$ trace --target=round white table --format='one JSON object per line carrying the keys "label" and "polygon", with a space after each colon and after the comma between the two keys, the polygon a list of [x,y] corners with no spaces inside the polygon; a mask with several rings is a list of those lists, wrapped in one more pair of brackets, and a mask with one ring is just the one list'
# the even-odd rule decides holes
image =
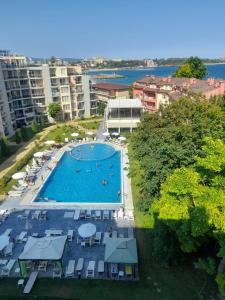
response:
{"label": "round white table", "polygon": [[80,237],[86,239],[92,237],[96,232],[96,226],[94,224],[90,223],[85,223],[87,224],[82,224],[78,229],[78,233]]}

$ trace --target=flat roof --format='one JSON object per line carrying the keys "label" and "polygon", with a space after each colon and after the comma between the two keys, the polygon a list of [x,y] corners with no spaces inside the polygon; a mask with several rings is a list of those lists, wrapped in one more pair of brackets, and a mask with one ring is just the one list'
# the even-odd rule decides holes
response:
{"label": "flat roof", "polygon": [[141,108],[143,107],[140,99],[134,98],[136,99],[109,99],[108,102],[107,107],[110,108]]}

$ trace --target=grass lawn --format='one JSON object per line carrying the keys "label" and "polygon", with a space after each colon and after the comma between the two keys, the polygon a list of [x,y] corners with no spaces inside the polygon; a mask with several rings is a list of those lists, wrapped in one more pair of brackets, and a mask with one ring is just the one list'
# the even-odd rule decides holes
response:
{"label": "grass lawn", "polygon": [[[140,280],[137,282],[128,282],[104,280],[83,280],[63,279],[59,280],[55,279],[39,279],[33,288],[31,296],[23,298],[28,299],[83,299],[116,300],[120,299],[145,300],[178,300],[217,299],[217,288],[212,278],[207,276],[206,273],[194,269],[192,265],[183,265],[179,267],[172,267],[167,269],[159,267],[153,263],[151,256],[151,234],[154,229],[153,223],[149,217],[140,213],[139,211],[135,210],[136,230],[136,234],[138,243],[139,263]],[[23,296],[21,290],[15,287],[17,282],[15,279],[2,279],[0,282],[0,299],[18,299]],[[138,173],[132,179],[132,187],[134,203],[135,204],[139,192],[138,187],[139,180]],[[139,167],[132,161],[130,161],[132,169]]]}
{"label": "grass lawn", "polygon": [[100,124],[102,120],[103,119],[88,119],[90,120],[86,120],[78,121],[78,124],[86,129],[95,130],[97,130],[98,129]]}
{"label": "grass lawn", "polygon": [[85,137],[85,136],[84,132],[83,132],[74,125],[75,126],[69,125],[59,125],[57,128],[49,132],[45,139],[46,140],[54,140],[57,142],[64,142],[64,139],[67,138],[70,140],[74,139],[75,138],[70,135],[75,132],[79,133],[79,137],[77,138],[81,138]]}

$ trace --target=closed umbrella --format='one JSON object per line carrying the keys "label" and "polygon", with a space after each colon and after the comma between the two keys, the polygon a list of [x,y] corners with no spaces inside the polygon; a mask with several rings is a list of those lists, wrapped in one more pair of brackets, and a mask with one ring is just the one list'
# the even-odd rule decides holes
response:
{"label": "closed umbrella", "polygon": [[42,152],[37,152],[33,155],[35,156],[33,157],[40,158],[45,154]]}
{"label": "closed umbrella", "polygon": [[24,172],[20,172],[16,173],[11,177],[16,180],[23,179],[26,175],[26,173]]}

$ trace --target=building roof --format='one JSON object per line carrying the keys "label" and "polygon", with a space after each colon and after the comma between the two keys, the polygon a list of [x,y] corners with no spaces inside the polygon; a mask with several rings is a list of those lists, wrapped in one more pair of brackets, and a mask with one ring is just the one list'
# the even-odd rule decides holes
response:
{"label": "building roof", "polygon": [[107,83],[95,83],[97,84],[93,84],[92,87],[97,89],[104,90],[109,90],[107,91],[116,90],[129,90],[130,86],[126,85],[115,84]]}
{"label": "building roof", "polygon": [[107,107],[110,108],[141,108],[143,107],[140,99],[109,99],[108,102]]}
{"label": "building roof", "polygon": [[109,263],[113,263],[136,264],[138,261],[137,254],[137,250],[136,239],[134,238],[110,238],[106,240],[105,253],[104,261]]}

